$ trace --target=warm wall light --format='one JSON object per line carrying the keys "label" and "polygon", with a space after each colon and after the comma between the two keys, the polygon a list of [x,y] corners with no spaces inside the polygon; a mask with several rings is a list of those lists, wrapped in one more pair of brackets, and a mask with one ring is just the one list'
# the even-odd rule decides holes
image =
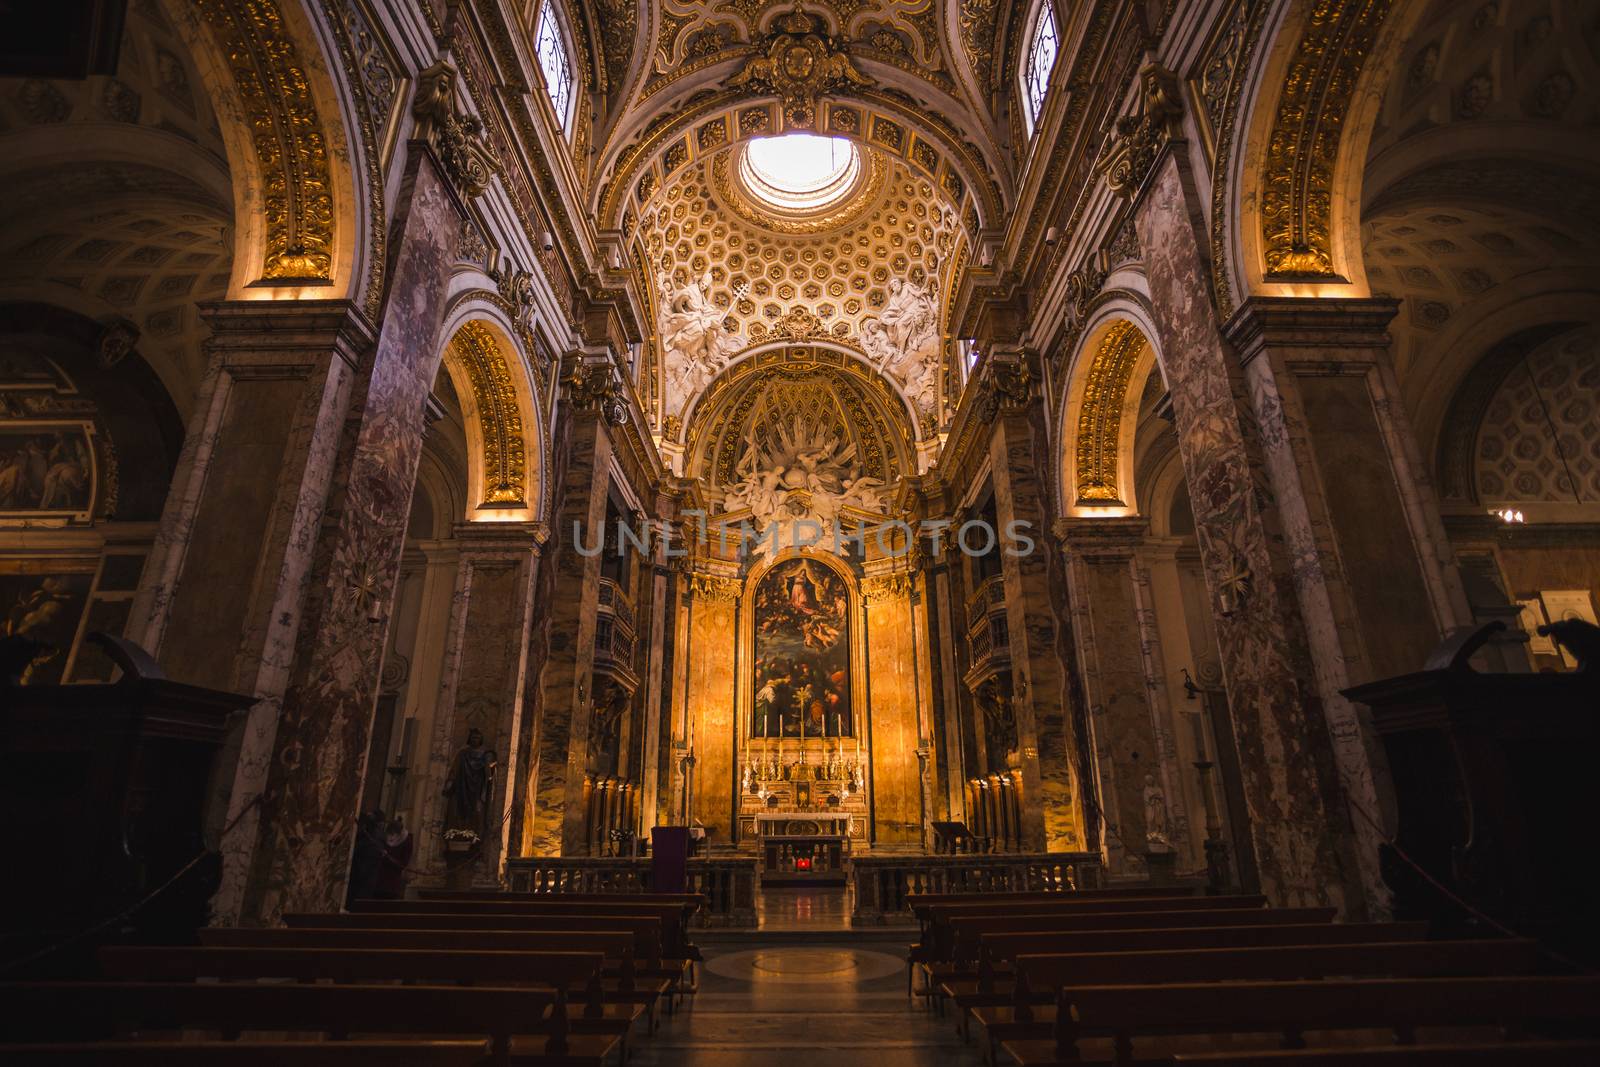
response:
{"label": "warm wall light", "polygon": [[1505,508],[1501,509],[1493,509],[1490,513],[1498,517],[1504,522],[1510,524],[1525,524],[1526,520],[1523,511],[1510,508]]}

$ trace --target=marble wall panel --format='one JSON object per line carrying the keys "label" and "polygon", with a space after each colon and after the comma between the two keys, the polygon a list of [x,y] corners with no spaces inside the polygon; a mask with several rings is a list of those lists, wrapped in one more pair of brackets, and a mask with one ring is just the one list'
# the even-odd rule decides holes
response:
{"label": "marble wall panel", "polygon": [[691,816],[705,826],[709,848],[725,848],[733,843],[739,790],[736,761],[736,696],[739,670],[749,669],[738,660],[739,600],[727,592],[692,593],[688,605],[688,643],[676,652],[685,658],[684,710],[688,724],[687,745],[694,758]]}
{"label": "marble wall panel", "polygon": [[909,593],[904,589],[865,596],[866,655],[870,685],[869,740],[871,767],[871,815],[875,846],[918,847],[923,839],[923,786],[917,753],[919,746],[919,676],[913,614]]}
{"label": "marble wall panel", "polygon": [[550,541],[545,553],[552,576],[551,599],[537,606],[547,617],[548,650],[542,674],[536,746],[537,758],[532,789],[526,855],[583,855],[585,840],[584,770],[586,758],[601,556],[579,554],[574,529],[580,530],[585,546],[594,546],[604,520],[610,441],[594,416],[580,413],[570,424],[568,447]]}

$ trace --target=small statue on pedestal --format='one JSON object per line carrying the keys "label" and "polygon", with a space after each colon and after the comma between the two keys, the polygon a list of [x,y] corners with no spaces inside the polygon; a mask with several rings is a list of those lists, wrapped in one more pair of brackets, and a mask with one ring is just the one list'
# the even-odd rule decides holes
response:
{"label": "small statue on pedestal", "polygon": [[466,841],[469,834],[475,837],[473,846],[482,840],[488,829],[488,814],[492,797],[497,761],[497,755],[485,746],[482,732],[474,727],[469,731],[466,747],[457,753],[443,791],[447,801],[445,824],[447,841]]}
{"label": "small statue on pedestal", "polygon": [[1171,848],[1168,830],[1167,807],[1163,791],[1157,784],[1153,774],[1146,774],[1144,790],[1144,807],[1146,830],[1146,836],[1149,852],[1164,852]]}

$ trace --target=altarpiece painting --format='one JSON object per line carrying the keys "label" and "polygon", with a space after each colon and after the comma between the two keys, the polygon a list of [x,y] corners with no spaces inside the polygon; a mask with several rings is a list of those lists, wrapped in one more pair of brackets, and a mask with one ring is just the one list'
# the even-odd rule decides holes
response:
{"label": "altarpiece painting", "polygon": [[831,566],[799,557],[778,563],[762,576],[755,591],[754,645],[755,699],[752,732],[755,737],[789,738],[854,736],[849,649],[849,595],[845,581]]}

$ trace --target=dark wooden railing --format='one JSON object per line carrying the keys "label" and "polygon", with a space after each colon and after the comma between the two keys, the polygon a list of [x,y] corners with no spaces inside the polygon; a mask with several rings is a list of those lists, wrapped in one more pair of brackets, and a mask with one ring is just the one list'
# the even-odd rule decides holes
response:
{"label": "dark wooden railing", "polygon": [[858,925],[886,924],[915,921],[904,900],[909,893],[984,893],[1030,891],[1067,891],[1100,886],[1100,857],[1091,853],[1050,853],[1046,854],[924,855],[859,855],[853,858],[851,876],[854,900],[851,923]]}
{"label": "dark wooden railing", "polygon": [[[507,861],[508,890],[521,893],[550,893],[567,892],[627,894],[653,892],[650,860],[641,858],[521,857]],[[687,870],[688,891],[703,894],[708,902],[694,920],[698,926],[734,927],[755,925],[756,862],[753,857],[690,859]]]}

